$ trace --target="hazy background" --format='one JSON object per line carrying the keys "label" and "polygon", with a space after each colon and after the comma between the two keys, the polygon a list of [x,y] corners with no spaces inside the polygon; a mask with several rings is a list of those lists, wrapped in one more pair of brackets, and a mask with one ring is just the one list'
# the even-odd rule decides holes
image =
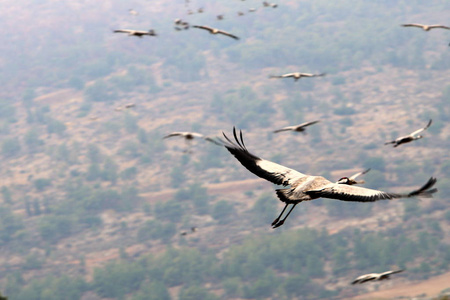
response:
{"label": "hazy background", "polygon": [[[69,1],[4,1],[0,2],[0,157],[0,292],[12,299],[348,299],[361,295],[368,297],[424,296],[430,298],[450,289],[450,205],[450,135],[450,31],[400,27],[401,23],[449,24],[450,3],[446,1],[280,1],[277,8],[264,7],[260,1]],[[325,199],[299,204],[283,227],[273,230],[269,225],[282,208],[273,191],[275,186],[249,173],[224,149],[203,141],[194,141],[186,154],[187,144],[181,139],[162,140],[163,136],[173,131],[194,131],[213,136],[231,132],[234,125],[243,130],[248,149],[257,155],[310,174],[321,175],[333,181],[369,167],[373,170],[364,176],[366,187],[398,192],[414,190],[435,175],[439,191],[433,199],[411,199],[358,204]],[[353,286],[349,283],[360,274],[386,271],[392,268],[407,268],[390,281]],[[238,41],[198,29],[175,31],[173,22],[177,18],[226,30],[240,37]],[[383,143],[425,126],[430,118],[434,121],[421,140],[395,148]],[[308,135],[289,133],[271,134],[274,129],[316,119],[322,122],[308,128]],[[325,77],[300,79],[268,79],[272,75],[296,72],[327,73]],[[112,32],[122,28],[143,30],[154,29],[159,36],[139,38]],[[198,226],[198,231],[181,237],[180,232]],[[136,108],[122,109],[126,103],[136,103]],[[132,7],[139,16],[127,13]],[[224,13],[224,21],[215,17]]]}

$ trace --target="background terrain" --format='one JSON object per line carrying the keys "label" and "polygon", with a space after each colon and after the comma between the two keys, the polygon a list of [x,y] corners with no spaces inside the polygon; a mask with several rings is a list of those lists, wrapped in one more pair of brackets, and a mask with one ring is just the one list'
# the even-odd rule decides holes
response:
{"label": "background terrain", "polygon": [[[265,7],[258,1],[112,1],[6,0],[0,2],[0,157],[0,291],[11,299],[327,299],[415,297],[432,298],[450,289],[450,210],[449,205],[450,177],[450,31],[438,29],[427,32],[398,25],[411,22],[429,24],[449,22],[450,2],[441,0],[419,1],[280,1],[277,8]],[[231,133],[233,125],[243,130],[248,149],[257,155],[309,174],[322,175],[333,181],[366,168],[373,169],[364,177],[367,187],[402,193],[417,188],[431,176],[437,177],[439,192],[431,199],[412,199],[351,204],[327,199],[299,204],[285,225],[273,231],[269,225],[283,207],[276,198],[272,185],[248,172],[224,148],[199,140],[188,146],[182,139],[161,139],[172,131],[195,131],[212,136]],[[384,271],[404,267],[406,271],[385,282],[353,286],[348,283],[361,274]],[[177,18],[224,29],[240,37],[239,41],[193,28],[176,32],[173,21]],[[434,121],[422,140],[395,148],[384,146],[384,142],[425,126],[430,118]],[[314,120],[322,121],[308,128],[308,134],[272,133],[275,129]],[[268,79],[272,75],[294,72],[328,73],[326,77],[300,79]],[[111,32],[120,28],[155,30],[159,36],[139,38]],[[127,13],[132,8],[140,13],[136,16]],[[135,103],[135,108],[125,109],[126,103]],[[223,21],[216,20],[218,14],[226,15]]]}

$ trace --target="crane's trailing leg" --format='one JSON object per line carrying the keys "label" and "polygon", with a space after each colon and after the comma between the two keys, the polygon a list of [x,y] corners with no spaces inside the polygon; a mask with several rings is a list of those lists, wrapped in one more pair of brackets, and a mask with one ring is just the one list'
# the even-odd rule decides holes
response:
{"label": "crane's trailing leg", "polygon": [[298,203],[295,203],[291,208],[287,214],[283,219],[279,221],[274,225],[272,225],[274,229],[284,224],[285,221],[293,210]]}
{"label": "crane's trailing leg", "polygon": [[286,209],[289,204],[286,204],[285,206],[277,218],[272,222],[271,226],[273,226],[277,223],[278,223],[281,217],[282,216]]}

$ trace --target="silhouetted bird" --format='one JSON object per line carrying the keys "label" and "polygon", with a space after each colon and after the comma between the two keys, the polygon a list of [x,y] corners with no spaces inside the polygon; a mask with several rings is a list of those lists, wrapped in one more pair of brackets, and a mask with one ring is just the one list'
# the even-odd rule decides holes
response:
{"label": "silhouetted bird", "polygon": [[210,27],[206,26],[198,25],[193,25],[194,29],[195,28],[203,29],[208,31],[212,34],[221,34],[227,36],[228,36],[237,40],[240,38],[232,34],[225,31]]}
{"label": "silhouetted bird", "polygon": [[289,78],[291,77],[295,79],[295,81],[296,81],[303,77],[319,77],[327,75],[325,74],[327,73],[315,74],[305,73],[293,72],[295,73],[290,73],[282,75],[276,76],[278,75],[272,75],[268,77],[271,78]]}
{"label": "silhouetted bird", "polygon": [[288,126],[274,131],[274,133],[276,133],[286,131],[290,131],[301,132],[305,134],[306,134],[305,129],[306,131],[306,127],[317,123],[321,121],[317,120],[316,121],[312,121],[303,123],[298,125],[292,126]]}
{"label": "silhouetted bird", "polygon": [[402,144],[406,143],[423,138],[423,136],[421,135],[416,135],[419,133],[429,128],[432,123],[432,119],[430,119],[429,123],[423,128],[420,129],[415,131],[410,134],[409,135],[400,137],[392,141],[384,143],[386,144],[384,145],[393,144],[395,145],[392,147],[396,147]]}
{"label": "silhouetted bird", "polygon": [[356,278],[352,283],[353,284],[361,284],[365,282],[375,280],[373,281],[378,281],[390,279],[390,275],[402,272],[405,270],[397,270],[393,271],[392,270],[382,273],[373,273],[362,275]]}
{"label": "silhouetted bird", "polygon": [[132,15],[136,16],[140,14],[139,13],[133,9],[129,9],[129,14]]}
{"label": "silhouetted bird", "polygon": [[130,36],[136,36],[140,38],[145,35],[152,36],[157,36],[157,35],[153,29],[151,29],[148,31],[144,31],[125,29],[117,29],[119,30],[114,30],[114,33],[126,33]]}
{"label": "silhouetted bird", "polygon": [[416,27],[421,28],[425,31],[430,31],[432,29],[439,28],[446,29],[450,29],[450,27],[448,26],[441,25],[437,24],[433,25],[427,25],[412,23],[410,24],[403,24],[400,26],[407,27]]}

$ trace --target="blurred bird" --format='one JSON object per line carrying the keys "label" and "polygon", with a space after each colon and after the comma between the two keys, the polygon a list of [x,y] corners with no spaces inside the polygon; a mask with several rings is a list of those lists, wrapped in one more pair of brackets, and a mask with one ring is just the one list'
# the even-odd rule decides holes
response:
{"label": "blurred bird", "polygon": [[132,15],[136,16],[140,14],[139,13],[133,9],[129,9],[129,14]]}
{"label": "blurred bird", "polygon": [[[303,174],[295,170],[258,157],[247,150],[244,144],[242,130],[238,139],[235,127],[233,133],[235,142],[232,141],[224,134],[226,141],[221,141],[222,145],[246,168],[252,173],[273,183],[290,187],[283,189],[277,189],[276,193],[280,201],[284,202],[285,206],[278,217],[272,223],[273,228],[277,228],[283,224],[297,204],[303,201],[308,201],[320,198],[329,198],[343,201],[364,202],[372,202],[380,200],[387,200],[396,198],[423,197],[432,197],[433,193],[437,192],[437,188],[431,189],[437,180],[431,177],[425,185],[420,188],[409,193],[403,194],[389,193],[381,191],[343,184],[334,183],[321,176],[313,176]],[[286,209],[291,204],[293,205],[285,217],[281,219]]]}
{"label": "blurred bird", "polygon": [[224,15],[222,14],[223,15],[218,15],[216,16],[217,20],[223,20],[224,19]]}
{"label": "blurred bird", "polygon": [[243,16],[244,14],[245,13],[238,11],[240,12],[237,12],[238,17],[239,16]]}
{"label": "blurred bird", "polygon": [[240,38],[232,34],[225,31],[210,27],[206,26],[198,25],[193,25],[194,29],[195,28],[203,29],[208,31],[212,34],[221,34],[227,36],[228,36],[237,40]]}
{"label": "blurred bird", "polygon": [[446,29],[450,29],[450,27],[448,26],[441,25],[437,24],[433,25],[427,25],[412,23],[410,24],[403,24],[400,26],[407,27],[416,27],[421,28],[425,31],[430,31],[432,29],[439,28]]}
{"label": "blurred bird", "polygon": [[430,120],[426,126],[425,127],[415,131],[410,134],[409,135],[400,137],[392,141],[384,143],[386,144],[384,145],[393,144],[395,145],[392,147],[396,147],[402,144],[407,143],[423,138],[423,136],[421,135],[416,135],[419,133],[429,128],[432,123],[432,119],[430,119]]}
{"label": "blurred bird", "polygon": [[341,184],[353,185],[356,184],[364,184],[365,182],[364,180],[358,181],[355,180],[357,177],[365,174],[371,170],[370,168],[364,171],[360,172],[359,172],[355,174],[350,177],[343,177],[339,179],[336,183]]}
{"label": "blurred bird", "polygon": [[296,72],[292,73],[288,73],[283,75],[276,76],[278,75],[272,75],[268,77],[271,78],[287,78],[291,77],[295,79],[295,81],[296,81],[303,77],[319,77],[324,76],[327,74],[325,73],[317,74],[303,73]]}
{"label": "blurred bird", "polygon": [[274,133],[276,133],[286,131],[290,131],[301,132],[305,134],[306,134],[305,129],[306,131],[306,127],[317,123],[321,121],[317,120],[316,121],[312,121],[303,123],[298,125],[292,126],[288,126],[274,131]]}
{"label": "blurred bird", "polygon": [[353,284],[361,284],[365,282],[375,280],[373,281],[378,281],[390,279],[390,275],[402,272],[405,270],[397,270],[393,271],[392,270],[382,273],[373,273],[362,275],[356,278],[352,283]]}
{"label": "blurred bird", "polygon": [[130,36],[136,36],[140,38],[145,35],[152,36],[157,36],[157,35],[153,29],[151,29],[148,31],[144,31],[125,29],[117,29],[119,30],[114,30],[114,33],[126,33]]}

